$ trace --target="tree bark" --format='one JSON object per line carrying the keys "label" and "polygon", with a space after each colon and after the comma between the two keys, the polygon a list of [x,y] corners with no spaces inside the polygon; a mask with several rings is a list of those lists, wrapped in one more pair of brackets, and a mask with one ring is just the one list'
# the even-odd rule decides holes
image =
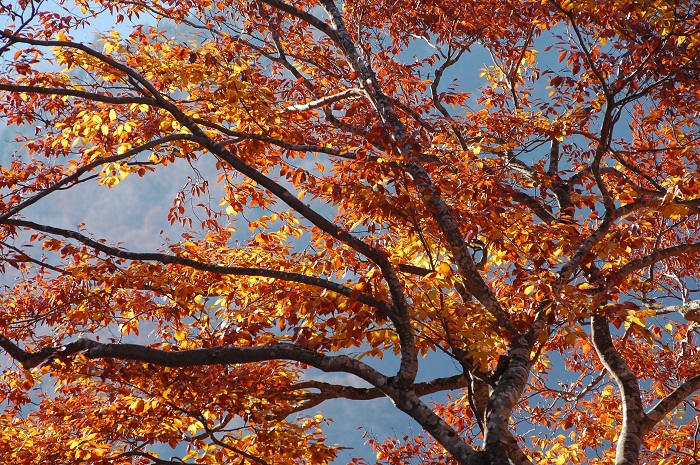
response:
{"label": "tree bark", "polygon": [[591,329],[593,344],[602,363],[608,372],[612,375],[621,391],[622,409],[623,418],[616,450],[615,465],[638,465],[640,449],[644,435],[644,425],[646,417],[644,411],[637,377],[620,355],[613,344],[607,318],[602,315],[593,315],[591,319]]}

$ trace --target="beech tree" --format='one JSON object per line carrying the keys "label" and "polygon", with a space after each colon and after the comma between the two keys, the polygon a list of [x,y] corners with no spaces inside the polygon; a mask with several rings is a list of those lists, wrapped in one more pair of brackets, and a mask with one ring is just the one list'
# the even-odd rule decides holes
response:
{"label": "beech tree", "polygon": [[[478,1],[172,0],[2,0],[0,111],[4,122],[23,131],[22,148],[0,168],[0,247],[5,275],[0,310],[0,345],[10,359],[0,380],[0,453],[10,463],[217,464],[330,463],[339,449],[325,440],[323,404],[341,398],[362,401],[384,397],[423,428],[422,435],[371,440],[379,464],[689,464],[698,462],[700,359],[697,347],[700,185],[700,8],[696,1],[624,0]],[[63,192],[87,186],[95,197],[122,190],[125,184],[169,176],[175,164],[193,171],[169,209],[148,219],[164,228],[161,248],[139,249],[94,233],[94,224],[63,225],[42,222],[36,212]],[[415,379],[424,357],[433,351],[451,359],[442,377],[420,382]],[[368,387],[334,384],[319,372],[352,374]],[[74,38],[107,22],[116,25],[92,43]],[[385,373],[373,362],[385,356],[398,357],[398,370]],[[430,394],[449,394],[442,403],[430,404]]]}

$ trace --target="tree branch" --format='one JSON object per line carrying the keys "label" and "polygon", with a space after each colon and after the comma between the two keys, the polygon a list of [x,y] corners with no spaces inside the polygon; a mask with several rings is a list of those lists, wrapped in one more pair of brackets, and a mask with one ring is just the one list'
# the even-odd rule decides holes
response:
{"label": "tree branch", "polygon": [[514,437],[509,433],[506,437],[506,448],[508,457],[513,465],[533,465],[533,463],[524,453]]}
{"label": "tree branch", "polygon": [[352,374],[366,381],[383,392],[394,401],[397,407],[415,419],[452,452],[463,464],[476,452],[461,439],[455,431],[418,398],[413,390],[396,389],[387,377],[365,363],[344,355],[330,356],[289,343],[278,343],[265,346],[245,347],[221,347],[176,351],[166,351],[138,344],[101,343],[85,337],[58,347],[45,347],[33,353],[24,351],[3,335],[0,335],[0,346],[5,350],[26,369],[33,368],[54,357],[66,357],[80,353],[89,359],[113,359],[146,363],[166,367],[181,367],[252,363],[276,360],[287,360],[302,363],[326,372],[344,372]]}
{"label": "tree branch", "polygon": [[341,92],[323,97],[305,104],[297,104],[289,106],[284,109],[284,112],[289,112],[306,111],[324,106],[349,98],[355,98],[364,96],[366,94],[360,89],[352,88]]}
{"label": "tree branch", "polygon": [[[292,390],[317,389],[321,392],[310,392],[302,397],[311,400],[318,400],[317,404],[326,400],[340,398],[352,400],[370,400],[386,396],[379,388],[363,388],[337,385],[314,380],[299,382],[291,387]],[[417,396],[423,396],[446,390],[453,390],[466,387],[467,383],[466,378],[461,374],[448,377],[438,378],[429,381],[417,383],[412,387]]]}
{"label": "tree branch", "polygon": [[159,106],[155,99],[145,97],[129,96],[114,96],[64,88],[59,88],[31,86],[0,84],[0,91],[4,91],[22,93],[28,93],[50,95],[57,95],[68,96],[106,103],[121,105],[130,104],[145,104],[153,106]]}
{"label": "tree branch", "polygon": [[454,119],[440,101],[438,90],[442,76],[447,69],[458,62],[464,52],[462,49],[453,57],[448,57],[445,62],[440,65],[435,71],[433,81],[430,85],[432,101],[436,109],[447,119],[454,134],[457,138],[460,144],[461,150],[467,150],[468,146],[467,142],[459,127]]}
{"label": "tree branch", "polygon": [[127,159],[143,151],[151,149],[159,145],[179,140],[190,140],[191,136],[184,134],[175,134],[151,141],[129,150],[120,155],[114,155],[110,157],[98,158],[90,163],[79,168],[72,174],[65,177],[52,186],[42,190],[35,195],[12,207],[5,213],[0,216],[0,224],[4,223],[7,219],[38,201],[42,198],[70,183],[78,180],[80,176],[103,164]]}
{"label": "tree branch", "polygon": [[342,15],[332,0],[320,0],[322,5],[331,19],[331,25],[337,32],[339,40],[338,45],[353,67],[362,76],[363,86],[380,117],[389,127],[400,154],[407,162],[407,170],[413,176],[415,184],[443,234],[463,279],[465,288],[479,301],[496,320],[493,324],[498,332],[502,328],[512,335],[518,334],[507,313],[501,307],[500,303],[479,273],[472,256],[466,245],[462,234],[449,206],[441,197],[419,158],[421,151],[415,139],[408,134],[406,128],[396,115],[386,95],[382,92],[375,74],[358,52],[343,22]]}
{"label": "tree branch", "polygon": [[195,122],[178,110],[175,110],[179,113],[173,115],[193,132],[193,139],[233,168],[262,186],[296,211],[320,229],[338,240],[347,244],[357,252],[366,257],[379,266],[385,274],[391,273],[388,261],[380,251],[344,230],[301,201],[287,189],[249,165],[217,142],[207,137]]}
{"label": "tree branch", "polygon": [[582,51],[590,69],[593,73],[602,87],[606,100],[611,101],[613,96],[603,75],[596,65],[587,47],[585,46],[583,36],[574,18],[573,12],[565,9],[556,1],[550,0],[553,5],[568,18],[574,32],[577,38],[578,43]]}
{"label": "tree branch", "polygon": [[613,344],[607,318],[603,315],[593,314],[591,318],[591,336],[594,346],[602,364],[613,377],[621,391],[622,409],[623,418],[616,449],[616,465],[637,465],[639,460],[639,454],[645,431],[642,425],[647,421],[645,416],[637,377],[617,351]]}
{"label": "tree branch", "polygon": [[307,23],[325,34],[335,42],[339,39],[336,32],[333,28],[323,21],[309,13],[299,9],[293,6],[278,0],[260,0],[264,3],[271,6]]}
{"label": "tree branch", "polygon": [[646,256],[629,262],[618,270],[615,274],[615,278],[619,278],[624,277],[636,271],[644,268],[662,260],[683,254],[700,253],[700,242],[693,243],[680,245],[658,250]]}
{"label": "tree branch", "polygon": [[124,73],[148,91],[161,107],[169,109],[175,106],[166,100],[160,92],[154,87],[152,83],[135,70],[125,65],[118,62],[109,56],[83,44],[69,41],[55,40],[41,40],[22,37],[0,30],[0,37],[19,43],[24,43],[30,45],[46,47],[62,47],[76,49],[85,53]]}
{"label": "tree branch", "polygon": [[652,430],[662,419],[677,407],[684,400],[692,393],[700,389],[700,375],[696,375],[683,383],[667,396],[659,401],[646,415],[642,427],[645,434]]}
{"label": "tree branch", "polygon": [[550,224],[556,222],[557,218],[555,217],[549,212],[533,197],[523,192],[514,189],[510,194],[515,201],[527,207],[538,217],[543,221]]}
{"label": "tree branch", "polygon": [[520,398],[529,378],[532,362],[531,357],[532,349],[544,324],[541,318],[534,323],[528,334],[518,336],[512,343],[507,355],[505,369],[494,389],[489,399],[486,415],[486,428],[484,440],[485,449],[491,463],[509,463],[509,458],[513,457],[517,459],[508,443],[508,438],[512,437],[509,427],[508,419],[511,417],[513,409]]}
{"label": "tree branch", "polygon": [[[400,378],[414,379],[417,372],[417,353],[415,348],[413,330],[411,326],[403,286],[387,256],[377,249],[344,230],[301,201],[284,187],[246,163],[223,146],[206,135],[193,119],[188,116],[176,105],[166,100],[153,85],[137,72],[107,56],[84,45],[66,41],[46,40],[37,40],[13,36],[0,30],[0,36],[32,45],[65,47],[78,49],[121,71],[143,86],[158,102],[163,108],[172,114],[175,119],[192,132],[195,141],[245,176],[255,181],[303,216],[317,227],[331,236],[347,244],[357,252],[368,258],[380,268],[392,294],[393,308],[385,307],[386,314],[395,326],[401,342],[401,349],[406,357],[402,357],[404,365]],[[352,43],[347,36],[341,39],[335,29],[312,15],[277,0],[264,0],[267,4],[298,17],[325,33],[341,47]],[[407,365],[409,359],[413,360]]]}
{"label": "tree branch", "polygon": [[127,457],[142,457],[150,460],[152,464],[159,465],[184,465],[184,463],[181,459],[173,460],[168,460],[159,458],[149,453],[145,452],[132,450],[117,455],[114,459],[117,459]]}
{"label": "tree branch", "polygon": [[642,431],[645,434],[652,430],[662,419],[677,407],[684,400],[692,393],[700,389],[700,375],[696,375],[683,383],[667,396],[659,401],[647,414],[642,424]]}
{"label": "tree branch", "polygon": [[343,155],[340,149],[315,145],[299,144],[289,142],[275,138],[258,134],[245,133],[229,129],[219,124],[197,118],[193,118],[194,122],[203,126],[211,128],[235,139],[236,140],[225,140],[221,141],[221,145],[227,145],[231,143],[236,142],[240,139],[256,140],[269,143],[285,149],[301,152],[308,152],[325,153],[329,155],[349,157],[347,155]]}
{"label": "tree branch", "polygon": [[[201,262],[184,257],[153,252],[140,253],[112,247],[88,237],[75,231],[43,225],[25,220],[13,219],[8,219],[2,222],[7,225],[11,225],[29,228],[38,231],[73,239],[85,245],[108,255],[129,260],[148,261],[185,266],[195,269],[212,273],[236,276],[248,276],[265,277],[315,286],[335,292],[347,297],[356,295],[356,291],[338,283],[315,277],[302,274],[261,268],[223,266]],[[388,316],[391,312],[385,303],[381,302],[366,294],[360,293],[357,297],[358,301],[375,308]]]}
{"label": "tree branch", "polygon": [[556,283],[560,286],[565,285],[574,273],[580,266],[583,259],[592,249],[605,235],[614,223],[614,219],[610,216],[606,215],[595,231],[583,242],[565,265],[561,269]]}
{"label": "tree branch", "polygon": [[279,360],[295,361],[311,366],[325,372],[346,372],[354,375],[381,389],[389,384],[387,377],[363,362],[343,355],[330,356],[289,343],[280,343],[263,346],[243,347],[233,347],[225,346],[210,348],[168,351],[137,344],[103,343],[87,338],[81,338],[73,342],[57,347],[44,347],[35,352],[26,352],[4,336],[0,334],[0,346],[5,350],[26,369],[30,369],[53,357],[59,356],[66,357],[82,353],[87,359],[112,359],[141,362],[164,367],[185,367],[252,363]]}
{"label": "tree branch", "polygon": [[657,311],[660,312],[677,312],[681,314],[686,320],[697,323],[700,323],[700,300],[695,300],[681,305],[667,306]]}

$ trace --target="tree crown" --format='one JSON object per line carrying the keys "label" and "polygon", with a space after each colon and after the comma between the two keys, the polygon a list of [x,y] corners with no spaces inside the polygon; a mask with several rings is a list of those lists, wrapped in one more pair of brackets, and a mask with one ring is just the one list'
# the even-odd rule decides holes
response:
{"label": "tree crown", "polygon": [[[425,430],[425,436],[372,440],[378,463],[542,464],[551,463],[695,463],[697,422],[698,352],[692,337],[697,327],[698,211],[700,16],[696,2],[622,1],[421,2],[301,0],[76,1],[81,13],[69,13],[68,2],[2,1],[0,115],[8,125],[35,128],[20,138],[23,147],[0,168],[0,251],[8,280],[2,295],[0,345],[14,361],[0,381],[3,404],[0,445],[16,463],[329,463],[339,449],[326,441],[319,404],[341,398],[361,401],[385,396]],[[89,192],[91,200],[186,172],[187,179],[168,208],[138,211],[163,233],[142,248],[106,231],[114,225],[42,221],[41,207],[71,191]],[[459,369],[427,381],[415,380],[423,355],[441,352]],[[354,375],[370,387],[360,388],[307,376],[308,368]],[[75,35],[103,16],[118,24],[93,43],[77,40]],[[391,354],[400,362],[396,372],[383,373],[371,361]],[[430,407],[426,395],[451,391],[446,401]],[[183,452],[177,460],[164,457],[164,443]]]}

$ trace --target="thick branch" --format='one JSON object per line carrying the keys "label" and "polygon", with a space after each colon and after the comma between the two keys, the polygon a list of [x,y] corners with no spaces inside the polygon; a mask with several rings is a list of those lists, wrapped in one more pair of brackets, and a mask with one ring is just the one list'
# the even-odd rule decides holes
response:
{"label": "thick branch", "polygon": [[398,264],[397,267],[400,272],[420,276],[426,276],[435,271],[429,269],[408,264]]}
{"label": "thick branch", "polygon": [[660,308],[659,312],[669,313],[667,312],[677,312],[681,314],[686,320],[697,323],[700,323],[700,300],[696,300],[680,305],[668,306],[661,309]]}
{"label": "thick branch", "polygon": [[462,440],[453,428],[421,401],[418,397],[445,390],[455,389],[466,386],[467,380],[462,374],[446,378],[441,378],[423,383],[417,383],[410,390],[397,389],[392,386],[385,389],[380,388],[358,388],[347,386],[339,386],[317,381],[306,381],[294,385],[292,389],[319,389],[321,393],[311,393],[303,398],[309,399],[297,410],[303,410],[317,406],[325,400],[335,398],[343,398],[357,400],[368,400],[386,396],[390,397],[397,407],[416,421],[441,444],[461,463],[473,465],[480,464],[481,456]]}
{"label": "thick branch", "polygon": [[553,177],[559,173],[560,149],[560,142],[555,138],[553,138],[550,143],[549,162],[547,173],[550,177]]}
{"label": "thick branch", "polygon": [[616,278],[624,277],[638,270],[642,269],[660,261],[683,254],[700,253],[700,242],[693,243],[670,247],[656,251],[644,257],[631,261],[618,270],[615,274]]}
{"label": "thick branch", "polygon": [[334,41],[338,40],[336,31],[326,23],[315,16],[309,13],[299,9],[293,6],[278,0],[262,0],[262,2],[291,15],[312,26],[322,32]]}
{"label": "thick branch", "polygon": [[643,435],[652,430],[656,425],[660,421],[670,413],[683,401],[691,394],[700,389],[700,374],[684,382],[672,392],[657,403],[647,414],[643,421],[642,426]]}
{"label": "thick branch", "polygon": [[6,337],[0,335],[0,347],[4,348],[12,357],[28,369],[35,367],[55,356],[67,357],[81,353],[89,359],[113,359],[142,362],[164,367],[185,367],[230,364],[239,364],[280,360],[296,361],[313,367],[325,372],[345,372],[355,375],[373,385],[380,388],[387,386],[387,378],[367,364],[343,355],[329,356],[289,343],[278,343],[265,346],[243,347],[234,347],[226,346],[200,349],[167,351],[136,344],[103,343],[87,338],[81,338],[73,342],[57,347],[46,347],[32,353],[24,351]]}
{"label": "thick branch", "polygon": [[452,130],[459,142],[462,150],[467,150],[468,146],[467,142],[462,133],[458,125],[440,101],[438,90],[443,73],[451,66],[457,63],[463,54],[463,51],[459,51],[454,57],[450,57],[435,70],[434,75],[435,76],[430,86],[433,105],[448,121]]}
{"label": "thick branch", "polygon": [[506,152],[506,156],[502,156],[502,158],[506,167],[524,176],[533,181],[539,181],[540,176],[538,171],[534,169],[526,163],[516,157],[518,156],[509,150]]}
{"label": "thick branch", "polygon": [[[316,389],[321,392],[311,392],[300,397],[305,399],[322,401],[339,398],[354,400],[370,400],[385,397],[385,393],[376,387],[372,388],[362,388],[338,385],[313,380],[298,383],[292,386],[293,390],[310,389]],[[462,374],[449,377],[441,378],[437,378],[426,382],[416,383],[413,387],[416,395],[421,396],[429,395],[438,392],[449,390],[453,390],[465,387],[468,383]]]}
{"label": "thick branch", "polygon": [[[520,398],[529,378],[532,361],[530,357],[534,343],[539,333],[532,329],[533,334],[519,336],[514,340],[508,353],[507,364],[504,371],[489,400],[486,417],[486,428],[484,442],[486,451],[492,463],[509,463],[509,457],[515,457],[511,442],[512,438],[508,421],[511,417],[513,409]],[[537,327],[541,327],[543,322],[538,322]]]}
{"label": "thick branch", "polygon": [[422,428],[434,437],[437,442],[443,446],[458,463],[466,465],[482,464],[481,460],[482,456],[478,453],[461,438],[457,432],[421,400],[415,392],[411,391],[397,393],[391,397],[396,407],[408,415],[421,425]]}
{"label": "thick branch", "polygon": [[622,408],[623,418],[616,451],[616,465],[637,465],[639,461],[639,454],[645,431],[642,425],[647,421],[644,413],[638,381],[636,375],[619,354],[613,344],[607,318],[602,315],[592,315],[591,320],[591,335],[594,346],[602,364],[613,377],[621,391]]}
{"label": "thick branch", "polygon": [[573,222],[574,210],[574,206],[571,197],[571,182],[560,182],[559,178],[560,142],[552,138],[550,147],[548,172],[547,172],[553,184],[552,189],[556,197],[559,209],[559,217],[564,221]]}
{"label": "thick branch", "polygon": [[343,100],[347,98],[357,98],[365,95],[363,91],[360,89],[351,88],[341,92],[323,97],[305,104],[297,104],[289,106],[284,109],[285,112],[306,111],[328,105],[335,102]]}
{"label": "thick branch", "polygon": [[469,458],[474,455],[474,450],[463,441],[456,432],[420,400],[413,391],[399,391],[391,384],[389,379],[368,365],[360,361],[343,355],[337,356],[329,356],[288,343],[281,343],[264,346],[250,347],[221,347],[176,351],[166,351],[146,346],[134,344],[102,343],[86,338],[58,347],[47,347],[33,353],[24,351],[4,336],[0,335],[0,346],[27,369],[35,367],[47,360],[57,356],[65,357],[81,353],[89,359],[113,359],[142,362],[165,367],[181,367],[252,363],[276,360],[286,360],[299,362],[313,367],[325,372],[344,372],[352,374],[366,381],[391,397],[399,408],[416,420],[442,443],[447,445],[448,450],[462,463],[468,463]]}

